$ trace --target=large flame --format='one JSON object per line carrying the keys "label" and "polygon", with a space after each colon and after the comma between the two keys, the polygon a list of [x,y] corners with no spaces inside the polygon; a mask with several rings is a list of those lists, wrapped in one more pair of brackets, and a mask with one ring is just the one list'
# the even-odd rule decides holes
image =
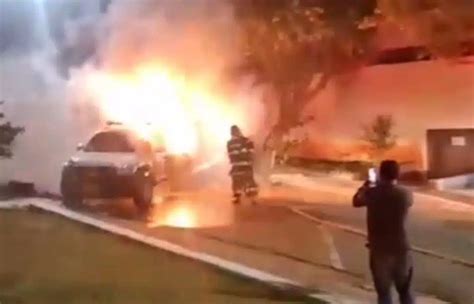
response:
{"label": "large flame", "polygon": [[193,154],[197,152],[200,132],[204,133],[206,137],[211,137],[213,141],[221,144],[225,142],[229,135],[228,131],[230,126],[242,117],[236,109],[231,109],[230,105],[208,89],[205,85],[191,82],[179,74],[168,69],[156,66],[144,66],[126,74],[110,73],[94,73],[89,79],[89,88],[96,99],[106,119],[118,121],[129,126],[143,136],[153,139],[155,143],[163,145],[170,154]]}

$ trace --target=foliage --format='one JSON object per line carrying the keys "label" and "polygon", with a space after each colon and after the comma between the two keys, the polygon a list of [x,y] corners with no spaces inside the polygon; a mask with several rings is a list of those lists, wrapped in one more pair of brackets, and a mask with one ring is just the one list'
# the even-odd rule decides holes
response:
{"label": "foliage", "polygon": [[[15,139],[17,135],[21,134],[25,128],[12,126],[10,122],[1,122],[2,119],[4,119],[4,114],[0,111],[0,158],[11,158],[12,156],[11,145]],[[4,104],[0,101],[0,105]]]}
{"label": "foliage", "polygon": [[396,137],[393,133],[393,128],[395,124],[392,115],[377,115],[371,124],[363,126],[363,140],[367,142],[371,147],[373,151],[377,155],[379,155],[395,146],[396,142]]}
{"label": "foliage", "polygon": [[[242,1],[237,12],[242,31],[241,36],[245,57],[238,70],[240,74],[253,75],[257,84],[266,84],[275,97],[269,106],[276,107],[279,112],[278,120],[270,135],[279,138],[293,127],[301,123],[302,113],[307,103],[318,95],[335,75],[357,68],[370,51],[371,46],[369,42],[374,32],[371,26],[359,26],[374,14],[373,9],[360,10],[360,4],[334,6],[328,5],[342,1],[312,1],[315,3],[279,0],[267,6],[261,1]],[[364,3],[369,1],[356,1],[352,3]]]}
{"label": "foliage", "polygon": [[464,49],[463,43],[474,38],[474,2],[471,0],[378,0],[378,6],[389,21],[394,22],[408,33],[416,38],[420,44],[426,45],[431,52],[440,57],[455,57],[463,55]]}
{"label": "foliage", "polygon": [[240,39],[244,48],[244,59],[237,70],[238,75],[253,75],[256,84],[264,84],[273,97],[266,100],[267,108],[277,109],[279,113],[276,125],[272,129],[266,141],[273,142],[273,148],[282,144],[281,137],[304,118],[304,109],[308,102],[315,99],[335,76],[361,67],[376,54],[375,32],[385,22],[398,24],[399,28],[407,32],[412,32],[417,43],[426,45],[429,51],[443,57],[458,56],[464,52],[462,40],[474,37],[474,13],[471,0],[297,0],[234,0],[237,19],[241,27]]}

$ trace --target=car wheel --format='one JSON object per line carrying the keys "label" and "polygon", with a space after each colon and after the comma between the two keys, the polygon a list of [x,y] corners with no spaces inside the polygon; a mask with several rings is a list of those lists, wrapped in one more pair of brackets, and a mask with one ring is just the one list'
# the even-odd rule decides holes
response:
{"label": "car wheel", "polygon": [[63,199],[63,204],[67,207],[73,209],[80,209],[83,205],[83,197],[82,197],[80,181],[76,178],[74,172],[69,169],[64,169],[61,180],[61,192]]}
{"label": "car wheel", "polygon": [[141,181],[138,181],[137,184],[134,198],[134,202],[137,207],[140,211],[147,211],[150,207],[153,201],[154,183],[151,179],[147,178],[141,178]]}

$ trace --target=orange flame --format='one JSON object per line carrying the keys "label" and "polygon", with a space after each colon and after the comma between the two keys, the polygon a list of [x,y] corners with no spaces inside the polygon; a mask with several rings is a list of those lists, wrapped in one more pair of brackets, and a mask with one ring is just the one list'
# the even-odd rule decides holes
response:
{"label": "orange flame", "polygon": [[137,69],[128,74],[96,73],[89,78],[89,88],[96,99],[106,119],[119,121],[133,129],[143,136],[154,140],[156,144],[162,144],[170,154],[196,154],[198,147],[198,138],[199,132],[205,131],[207,137],[211,137],[220,144],[224,144],[228,137],[229,127],[242,117],[239,112],[232,108],[220,98],[212,93],[203,85],[191,83],[178,74],[164,68],[156,66],[146,66]]}
{"label": "orange flame", "polygon": [[196,218],[194,213],[189,209],[184,207],[180,207],[172,211],[166,218],[164,222],[164,225],[175,227],[186,228],[192,228],[197,226]]}
{"label": "orange flame", "polygon": [[186,201],[178,201],[172,205],[165,205],[155,209],[153,209],[151,213],[150,212],[147,226],[150,228],[161,226],[166,226],[184,228],[194,228],[199,226],[198,217],[194,208]]}

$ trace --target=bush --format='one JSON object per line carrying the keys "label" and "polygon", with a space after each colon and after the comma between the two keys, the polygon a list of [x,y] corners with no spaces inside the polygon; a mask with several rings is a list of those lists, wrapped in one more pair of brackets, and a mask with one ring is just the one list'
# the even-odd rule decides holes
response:
{"label": "bush", "polygon": [[370,124],[363,126],[363,134],[362,139],[367,142],[370,146],[372,151],[373,157],[376,159],[380,157],[384,153],[394,147],[396,143],[396,137],[393,133],[393,128],[395,124],[392,115],[377,115],[373,121]]}
{"label": "bush", "polygon": [[[24,132],[24,128],[12,126],[10,122],[1,123],[1,120],[4,119],[4,114],[0,111],[0,158],[11,158],[12,156],[11,145],[15,139],[20,133]],[[0,100],[0,105],[4,104]]]}

